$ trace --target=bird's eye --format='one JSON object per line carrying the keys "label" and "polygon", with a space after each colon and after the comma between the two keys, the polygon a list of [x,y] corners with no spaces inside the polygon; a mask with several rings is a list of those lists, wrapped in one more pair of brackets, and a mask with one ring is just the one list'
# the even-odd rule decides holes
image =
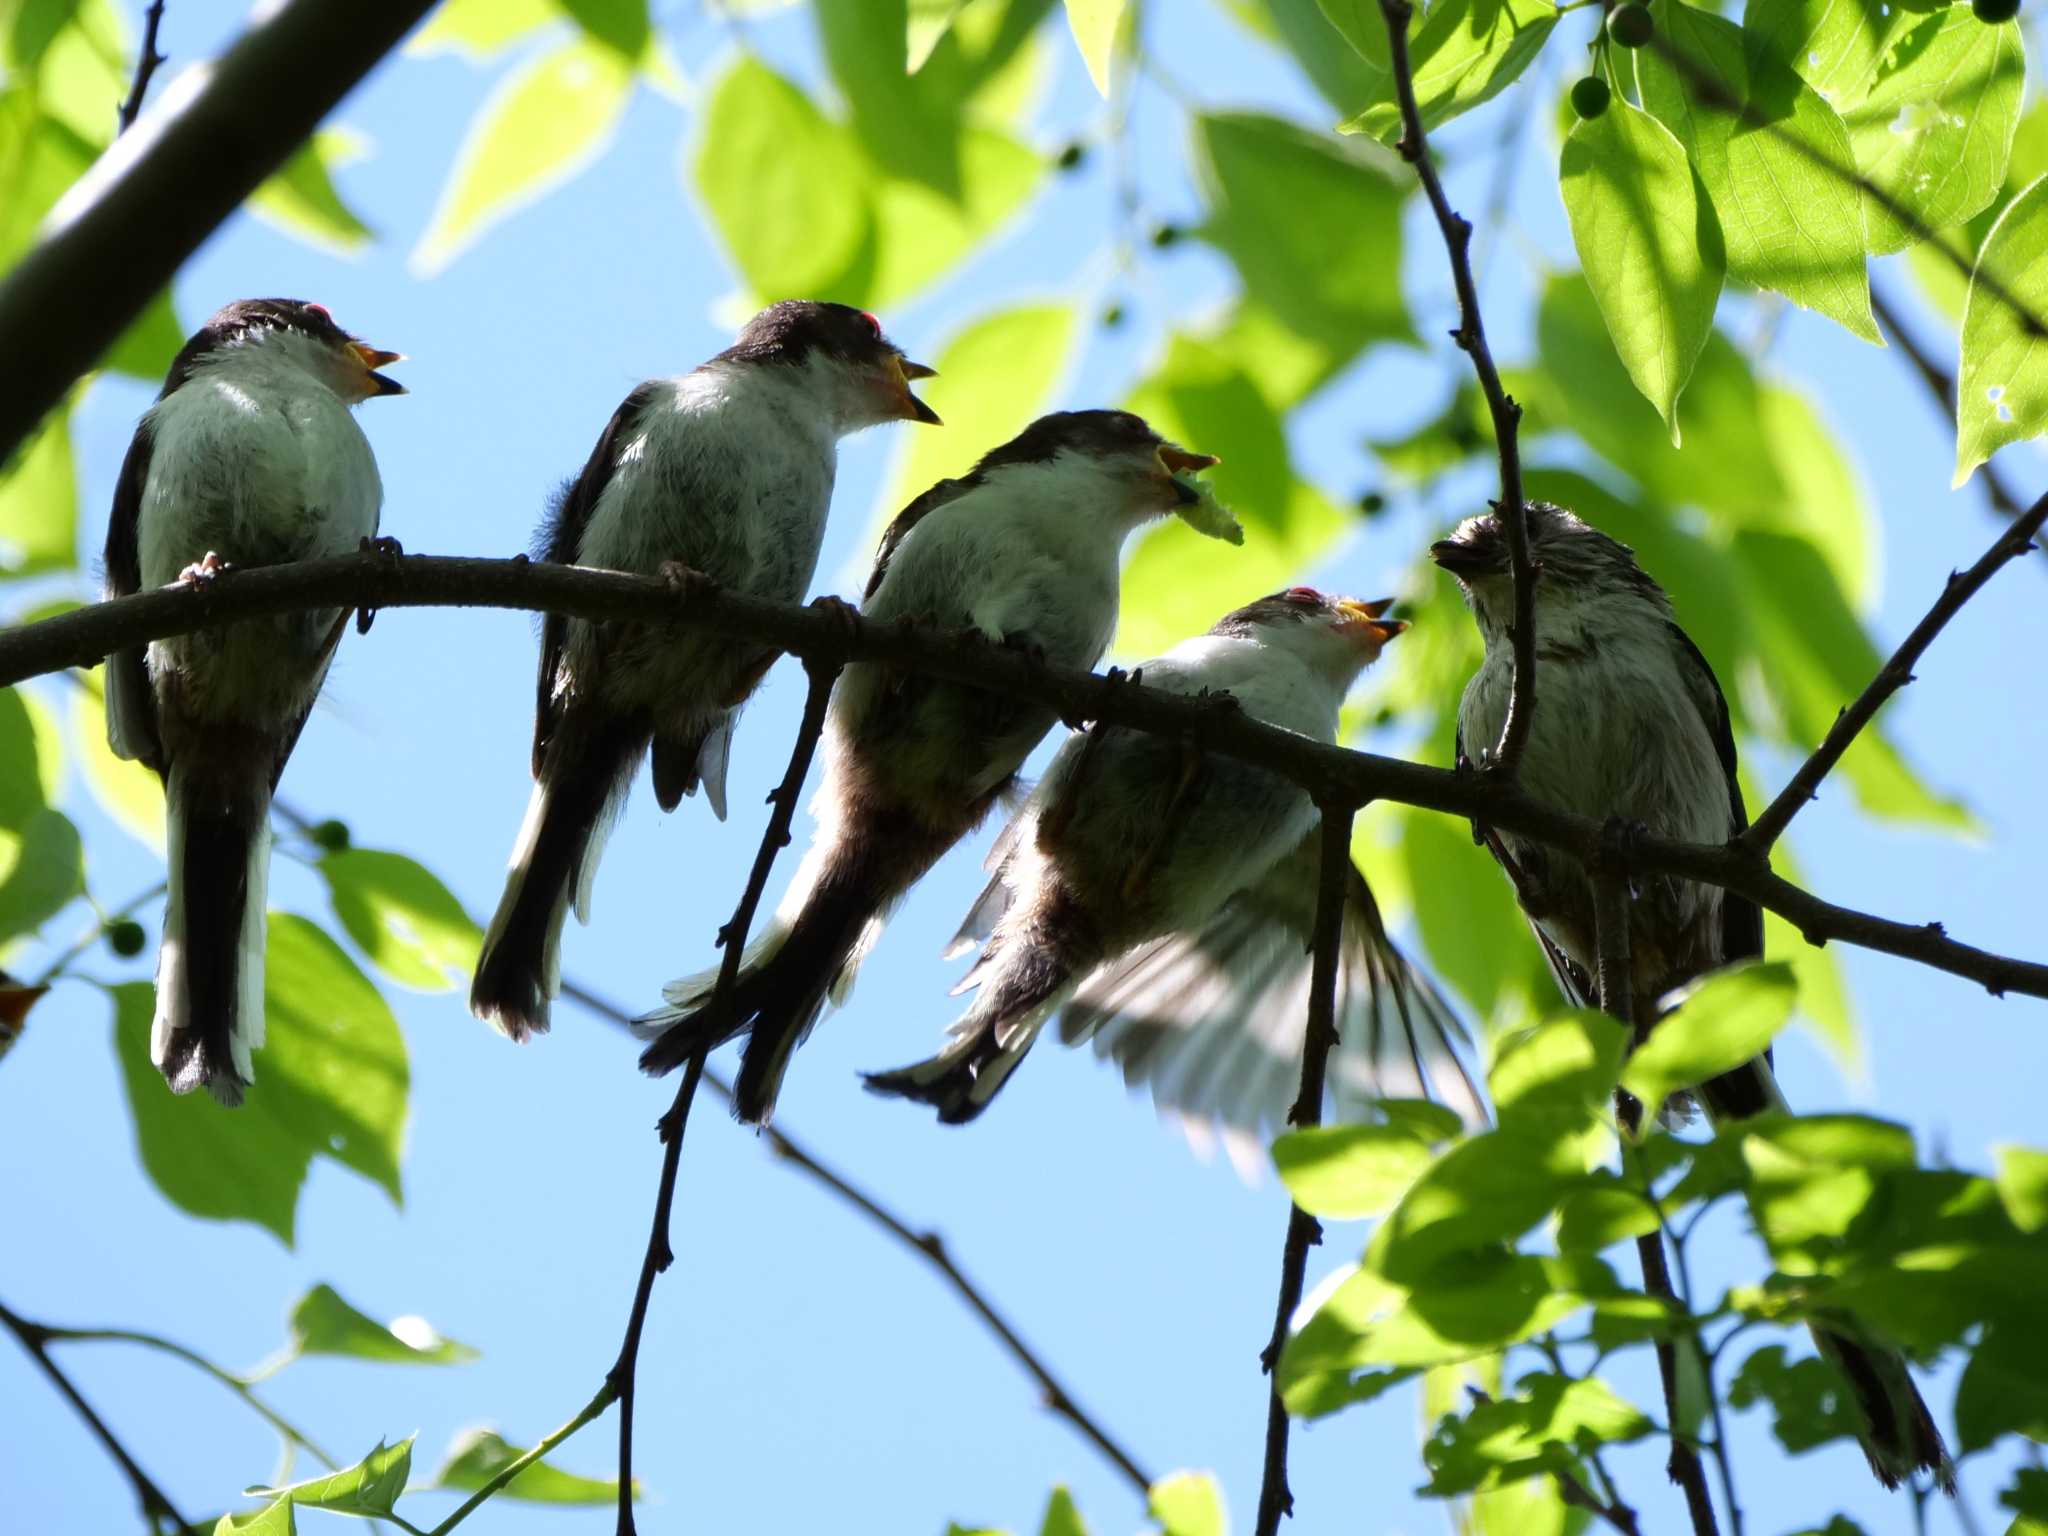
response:
{"label": "bird's eye", "polygon": [[866,323],[872,336],[878,340],[882,334],[882,327],[877,317],[870,312],[860,311],[860,316]]}
{"label": "bird's eye", "polygon": [[1314,589],[1305,587],[1296,587],[1288,590],[1284,595],[1289,602],[1306,607],[1321,607],[1323,600],[1321,594]]}
{"label": "bird's eye", "polygon": [[334,323],[331,313],[324,305],[317,303],[307,303],[303,307],[307,313],[331,324]]}

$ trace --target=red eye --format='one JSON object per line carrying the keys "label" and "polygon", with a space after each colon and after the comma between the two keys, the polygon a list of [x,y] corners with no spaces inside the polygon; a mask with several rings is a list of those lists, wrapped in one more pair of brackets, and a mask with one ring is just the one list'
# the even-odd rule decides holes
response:
{"label": "red eye", "polygon": [[333,324],[333,318],[330,311],[323,305],[316,303],[308,303],[303,306],[307,312]]}
{"label": "red eye", "polygon": [[882,328],[878,319],[872,313],[863,311],[860,317],[865,320],[873,335],[878,339],[882,334]]}

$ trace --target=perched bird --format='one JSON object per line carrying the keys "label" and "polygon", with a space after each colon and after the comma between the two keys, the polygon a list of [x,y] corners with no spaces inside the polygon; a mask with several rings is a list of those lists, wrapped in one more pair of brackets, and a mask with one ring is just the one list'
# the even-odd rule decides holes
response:
{"label": "perched bird", "polygon": [[[1540,572],[1535,592],[1537,703],[1519,771],[1521,788],[1545,803],[1673,839],[1719,844],[1748,826],[1727,704],[1707,660],[1676,621],[1665,591],[1636,564],[1632,551],[1560,506],[1532,501],[1526,509],[1531,556]],[[1666,995],[1712,968],[1763,955],[1762,912],[1751,900],[1710,885],[1654,874],[1641,879],[1630,910],[1631,987],[1638,1040],[1660,1025]],[[1484,661],[1463,694],[1457,723],[1459,763],[1499,739],[1513,675],[1513,584],[1501,523],[1490,513],[1468,519],[1430,549],[1434,561],[1457,578],[1484,639]],[[1597,953],[1592,879],[1578,859],[1511,833],[1480,829],[1508,877],[1562,992],[1575,1006],[1597,1007]],[[1815,1341],[1846,1377],[1865,1424],[1862,1445],[1877,1476],[1888,1488],[1921,1468],[1952,1490],[1953,1473],[1938,1431],[1897,1352],[1816,1324]],[[1722,1124],[1785,1106],[1767,1054],[1692,1089],[1713,1120]],[[1682,1116],[1688,1107],[1682,1096],[1664,1110]]]}
{"label": "perched bird", "polygon": [[[1069,739],[990,858],[994,876],[955,940],[954,954],[987,940],[959,991],[979,990],[936,1057],[866,1079],[872,1091],[930,1103],[947,1123],[968,1122],[985,1108],[1056,1013],[1068,1045],[1088,1039],[1193,1130],[1217,1118],[1241,1136],[1281,1122],[1298,1089],[1308,1001],[1320,842],[1318,815],[1306,792],[1265,769],[1196,751],[1169,737],[1100,724]],[[1363,603],[1297,587],[1244,606],[1138,670],[1145,685],[1193,697],[1224,695],[1253,717],[1322,742],[1335,740],[1341,703],[1353,680],[1407,624],[1383,618],[1388,601]],[[1356,1118],[1375,1097],[1435,1093],[1466,1117],[1477,1117],[1477,1096],[1451,1044],[1463,1034],[1446,1002],[1388,939],[1367,884],[1355,869],[1347,873],[1336,1020],[1340,1041],[1328,1074],[1339,1109]]]}
{"label": "perched bird", "polygon": [[[640,1032],[656,1037],[641,1060],[657,1073],[742,1032],[750,1036],[735,1088],[735,1114],[757,1124],[770,1114],[788,1060],[830,999],[842,1001],[891,907],[954,843],[972,831],[1013,784],[1021,763],[1057,718],[1050,707],[857,663],[839,681],[827,723],[825,779],[814,806],[816,837],[773,923],[748,954],[730,996],[713,1006],[715,970],[669,985],[666,1006],[639,1021]],[[1217,461],[1162,440],[1141,418],[1123,411],[1092,410],[1048,415],[988,454],[964,478],[940,481],[909,505],[886,529],[864,596],[863,615],[874,620],[912,619],[975,633],[1066,667],[1092,668],[1117,625],[1120,549],[1132,530],[1175,510],[1214,516],[1213,504],[1188,475]],[[1236,531],[1225,513],[1217,531]]]}
{"label": "perched bird", "polygon": [[[652,574],[686,568],[743,594],[787,602],[801,599],[814,573],[834,482],[839,439],[890,420],[939,421],[909,386],[934,371],[906,360],[871,314],[834,303],[785,300],[753,317],[733,345],[686,375],[641,383],[616,410],[579,476],[560,495],[538,537],[541,560]],[[560,938],[570,902],[585,922],[603,841],[650,746],[656,799],[665,812],[702,786],[715,815],[724,819],[726,760],[737,715],[775,658],[774,651],[715,635],[550,616],[543,626],[532,764],[536,784],[474,977],[470,1008],[516,1041],[548,1028],[550,999],[558,992]]]}
{"label": "perched bird", "polygon": [[[264,1038],[263,969],[270,801],[281,772],[315,701],[348,614],[319,610],[237,622],[117,653],[106,664],[106,701],[110,746],[118,757],[144,762],[165,780],[169,890],[157,974],[151,1057],[176,1093],[204,1085],[222,1104],[236,1105],[253,1079],[251,1054]],[[224,306],[182,347],[155,403],[136,428],[116,487],[104,558],[105,596],[116,597],[178,581],[205,583],[231,567],[269,565],[354,552],[377,533],[382,491],[374,455],[350,408],[369,398],[406,392],[377,369],[400,358],[354,339],[318,303],[260,298]]]}

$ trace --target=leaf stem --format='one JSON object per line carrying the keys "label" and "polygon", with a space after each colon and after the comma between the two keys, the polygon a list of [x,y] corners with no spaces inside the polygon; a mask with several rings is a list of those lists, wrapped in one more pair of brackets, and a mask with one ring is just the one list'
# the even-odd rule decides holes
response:
{"label": "leaf stem", "polygon": [[[446,1536],[481,1505],[529,1467],[559,1446],[587,1424],[602,1414],[618,1395],[608,1380],[577,1414],[497,1472],[454,1511],[423,1536]],[[623,1494],[630,1499],[632,1490],[629,1484],[621,1486]]]}

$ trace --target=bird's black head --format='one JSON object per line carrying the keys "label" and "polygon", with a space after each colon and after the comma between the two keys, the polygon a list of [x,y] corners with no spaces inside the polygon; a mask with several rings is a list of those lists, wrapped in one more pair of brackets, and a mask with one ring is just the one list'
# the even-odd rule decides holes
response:
{"label": "bird's black head", "polygon": [[1348,679],[1376,659],[1385,643],[1409,628],[1407,621],[1385,618],[1394,599],[1362,600],[1326,594],[1310,587],[1298,586],[1276,592],[1230,612],[1210,627],[1211,636],[1254,640],[1299,655],[1304,661]]}
{"label": "bird's black head", "polygon": [[941,418],[909,390],[911,381],[934,376],[935,370],[906,360],[901,349],[887,339],[875,315],[835,302],[788,299],[769,306],[748,321],[733,344],[712,361],[723,364],[787,366],[839,375],[854,385],[852,416],[857,427],[897,418],[937,425]]}
{"label": "bird's black head", "polygon": [[168,373],[163,393],[168,394],[182,384],[200,362],[233,347],[251,344],[271,335],[290,334],[312,342],[331,364],[329,380],[344,397],[353,401],[379,395],[407,393],[404,385],[374,370],[402,359],[402,354],[368,346],[341,328],[324,305],[294,299],[264,298],[234,301],[218,310],[184,345]]}
{"label": "bird's black head", "polygon": [[[1108,474],[1129,487],[1134,510],[1146,516],[1197,503],[1201,494],[1185,476],[1217,464],[1215,456],[1191,452],[1163,438],[1141,416],[1122,410],[1092,409],[1051,413],[1038,418],[1014,438],[987,453],[975,468],[976,477],[1011,466],[1050,465],[1069,459],[1076,477]],[[1076,495],[1090,494],[1077,477]]]}
{"label": "bird's black head", "polygon": [[[1661,588],[1638,566],[1632,550],[1559,505],[1538,501],[1525,502],[1525,522],[1531,560],[1537,569],[1536,601],[1542,605],[1610,595],[1633,594],[1661,605],[1665,600]],[[1512,617],[1512,583],[1508,543],[1498,513],[1491,511],[1463,520],[1450,536],[1429,546],[1432,560],[1458,579],[1483,627],[1493,620],[1504,626]]]}

